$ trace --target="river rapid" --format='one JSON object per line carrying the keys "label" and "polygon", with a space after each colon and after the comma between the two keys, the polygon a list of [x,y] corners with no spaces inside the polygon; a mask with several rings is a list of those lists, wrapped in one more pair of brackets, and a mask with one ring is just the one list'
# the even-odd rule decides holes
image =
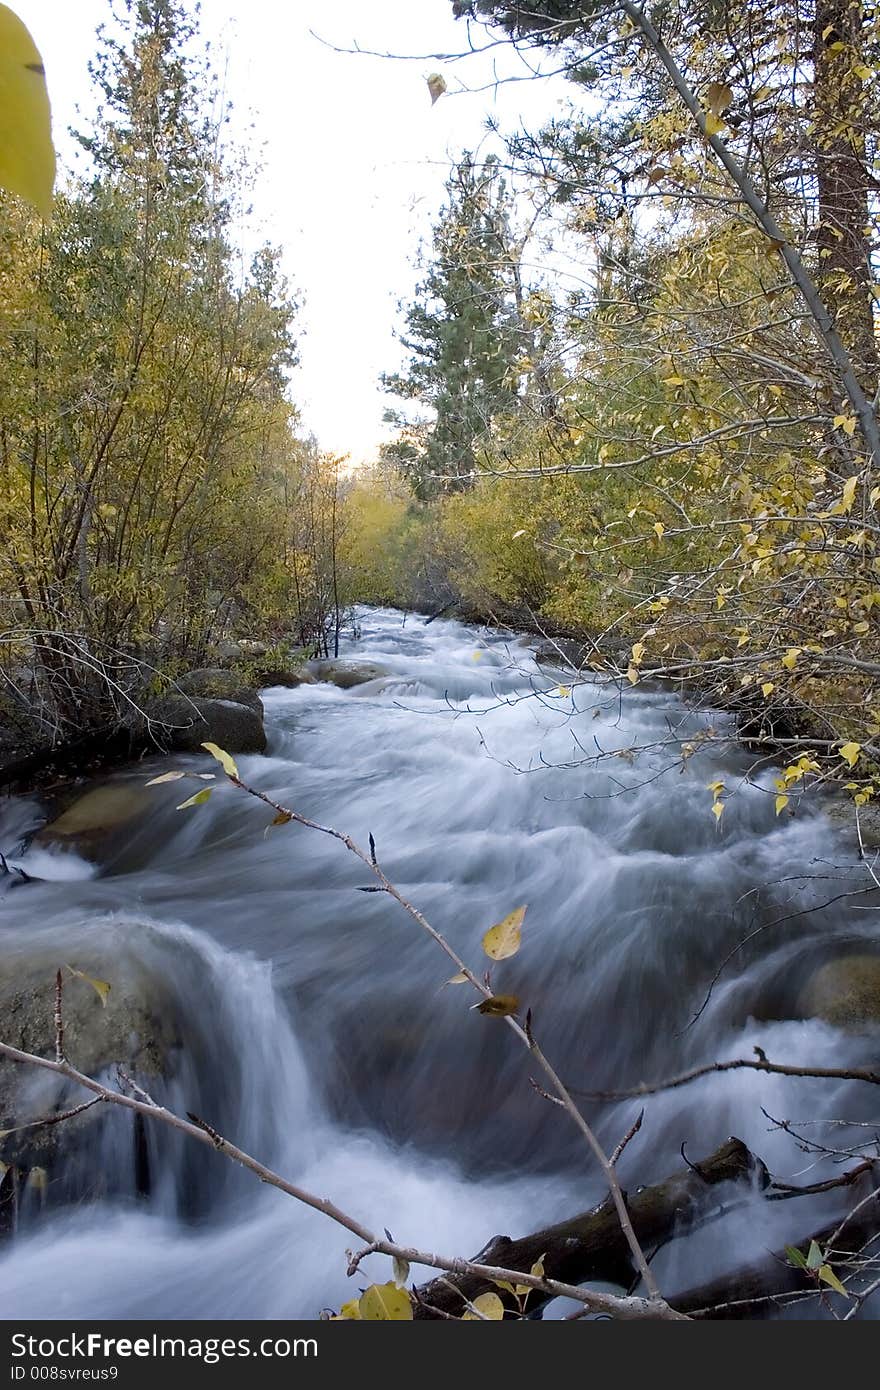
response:
{"label": "river rapid", "polygon": [[[879,944],[871,897],[842,895],[866,888],[866,873],[812,801],[775,816],[774,767],[728,742],[703,744],[706,733],[733,734],[726,715],[688,711],[671,691],[570,678],[536,666],[530,641],[391,610],[363,610],[342,654],[381,664],[391,675],[347,691],[323,684],[265,690],[268,755],[239,759],[242,778],[279,801],[366,844],[371,833],[386,874],[480,972],[482,932],[518,905],[527,904],[521,952],[493,969],[493,989],[520,996],[543,1048],[572,1087],[616,1090],[761,1047],[774,1061],[831,1066],[867,1063],[870,1041],[796,1015],[807,973],[841,942]],[[197,1113],[264,1162],[401,1241],[448,1254],[472,1255],[493,1233],[524,1234],[603,1198],[597,1170],[568,1117],[529,1086],[529,1058],[503,1023],[475,1012],[469,986],[443,986],[455,967],[387,895],[359,892],[371,878],[338,841],[293,824],[271,828],[268,808],[227,784],[206,805],[178,812],[176,792],[98,875],[81,860],[21,846],[43,814],[38,802],[20,798],[0,808],[0,849],[47,881],[8,892],[0,901],[0,930],[6,963],[40,951],[87,965],[98,947],[162,977],[184,1026],[173,1075],[156,1098]],[[353,1294],[343,1252],[353,1239],[324,1218],[178,1137],[148,1133],[150,1183],[137,1179],[130,1116],[107,1116],[93,1162],[105,1179],[95,1200],[25,1212],[17,1237],[0,1248],[0,1304],[5,1318],[313,1318]],[[620,1162],[624,1185],[648,1183],[703,1155],[735,1133],[787,1181],[814,1182],[830,1172],[768,1118],[805,1122],[877,1120],[872,1087],[737,1071],[639,1101],[583,1104],[610,1149],[645,1107],[644,1125]],[[659,1253],[655,1269],[665,1291],[694,1284],[755,1253],[802,1235],[844,1207],[835,1193],[811,1202],[752,1203]],[[171,766],[208,769],[206,758],[146,762],[144,780]],[[715,971],[739,940],[765,926],[726,966],[695,1023]],[[368,1279],[390,1278],[389,1260],[374,1256],[363,1267]],[[821,1133],[843,1148],[860,1132],[839,1126]],[[712,814],[714,781],[724,782],[721,821]]]}

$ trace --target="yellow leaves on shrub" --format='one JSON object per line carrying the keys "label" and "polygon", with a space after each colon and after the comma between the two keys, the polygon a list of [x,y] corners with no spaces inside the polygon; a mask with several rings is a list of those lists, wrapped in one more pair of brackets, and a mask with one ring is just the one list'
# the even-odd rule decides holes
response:
{"label": "yellow leaves on shrub", "polygon": [[858,760],[861,750],[861,744],[854,742],[847,742],[839,750],[840,756],[847,764],[852,769]]}
{"label": "yellow leaves on shrub", "polygon": [[779,793],[775,799],[775,814],[778,816],[781,812],[789,803],[790,797],[783,793]]}
{"label": "yellow leaves on shrub", "polygon": [[42,60],[29,32],[21,20],[5,5],[0,4],[0,185],[29,202],[47,219],[51,216],[53,187],[55,175],[55,156],[51,134],[51,113]]}
{"label": "yellow leaves on shrub", "polygon": [[719,823],[724,811],[724,803],[721,799],[721,795],[725,788],[725,783],[721,780],[716,780],[706,786],[713,794],[713,802],[711,807],[712,813],[715,817]]}
{"label": "yellow leaves on shrub", "polygon": [[856,417],[852,416],[836,415],[833,420],[833,426],[842,430],[850,439],[854,434],[857,423]]}
{"label": "yellow leaves on shrub", "polygon": [[337,1320],[413,1320],[412,1303],[409,1294],[392,1282],[381,1285],[372,1285],[365,1290],[358,1299],[353,1299],[342,1305]]}
{"label": "yellow leaves on shrub", "polygon": [[462,1320],[503,1320],[504,1314],[504,1306],[498,1295],[491,1292],[487,1292],[480,1295],[471,1302],[471,1308],[476,1311],[469,1310],[462,1314]]}
{"label": "yellow leaves on shrub", "polygon": [[639,679],[640,673],[639,669],[643,661],[646,649],[644,643],[640,641],[634,644],[631,650],[631,660],[627,670],[627,677],[631,684],[635,685]]}
{"label": "yellow leaves on shrub", "polygon": [[712,113],[720,116],[733,101],[733,92],[728,84],[714,82],[709,85],[705,95],[706,108]]}
{"label": "yellow leaves on shrub", "polygon": [[520,950],[522,935],[522,925],[527,908],[524,904],[514,910],[501,921],[488,929],[482,939],[482,946],[485,953],[492,960],[499,961],[515,955]]}
{"label": "yellow leaves on shrub", "polygon": [[788,670],[794,670],[798,658],[802,651],[801,647],[791,647],[781,659],[781,664]]}

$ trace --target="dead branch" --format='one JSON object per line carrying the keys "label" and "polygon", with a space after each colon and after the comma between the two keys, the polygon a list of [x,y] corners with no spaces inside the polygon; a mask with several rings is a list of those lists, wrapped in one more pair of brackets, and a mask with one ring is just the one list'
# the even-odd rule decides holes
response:
{"label": "dead branch", "polygon": [[740,1069],[748,1069],[773,1074],[796,1077],[860,1081],[880,1086],[880,1073],[860,1068],[808,1067],[771,1063],[759,1048],[755,1050],[759,1052],[757,1059],[737,1059],[710,1063],[695,1067],[676,1076],[652,1083],[641,1083],[637,1086],[629,1089],[611,1091],[593,1091],[569,1086],[571,1094],[592,1100],[615,1101],[634,1099],[687,1085],[693,1081],[710,1074],[724,1073]]}

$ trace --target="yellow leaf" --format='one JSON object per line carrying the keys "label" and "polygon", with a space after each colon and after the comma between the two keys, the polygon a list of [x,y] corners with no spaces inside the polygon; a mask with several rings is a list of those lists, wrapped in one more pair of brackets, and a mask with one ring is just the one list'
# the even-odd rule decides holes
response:
{"label": "yellow leaf", "polygon": [[710,111],[706,114],[705,119],[706,133],[711,136],[717,135],[728,128],[726,123],[721,117]]}
{"label": "yellow leaf", "polygon": [[53,188],[55,173],[55,155],[52,142],[50,105],[42,60],[29,32],[21,20],[5,5],[0,4],[0,185],[29,202],[46,218],[51,217]]}
{"label": "yellow leaf", "polygon": [[801,652],[802,648],[793,647],[788,650],[781,660],[781,664],[789,670],[793,670],[796,665],[798,657]]}
{"label": "yellow leaf", "polygon": [[501,921],[488,929],[482,939],[482,947],[487,956],[496,961],[508,958],[516,954],[520,950],[522,925],[527,908],[523,905],[514,910]]}
{"label": "yellow leaf", "polygon": [[720,589],[716,593],[716,606],[718,610],[723,609],[726,603],[726,598],[724,594]]}
{"label": "yellow leaf", "polygon": [[392,1262],[395,1286],[400,1289],[404,1288],[409,1277],[410,1267],[409,1262],[395,1255]]}
{"label": "yellow leaf", "polygon": [[359,1304],[359,1299],[353,1299],[341,1305],[339,1319],[361,1320]]}
{"label": "yellow leaf", "polygon": [[717,797],[724,788],[726,784],[721,780],[717,780],[707,785],[707,789],[713,792]]}
{"label": "yellow leaf", "polygon": [[177,810],[187,809],[194,806],[203,804],[209,800],[212,790],[211,788],[204,788],[177,806]]}
{"label": "yellow leaf", "polygon": [[728,84],[712,82],[707,90],[705,99],[708,110],[719,116],[730,104],[733,98],[733,93]]}
{"label": "yellow leaf", "polygon": [[835,427],[839,427],[848,437],[852,437],[855,431],[857,423],[856,417],[850,416],[850,417],[836,416],[834,422]]}
{"label": "yellow leaf", "polygon": [[847,1298],[852,1297],[833,1270],[831,1266],[826,1263],[821,1265],[817,1272],[818,1278],[840,1294]]}
{"label": "yellow leaf", "polygon": [[570,696],[571,692],[570,688],[563,685],[560,685],[557,689],[556,694],[563,698]]}
{"label": "yellow leaf", "polygon": [[855,742],[848,742],[840,748],[840,755],[847,763],[850,768],[854,767],[858,760],[861,749],[861,745]]}
{"label": "yellow leaf", "polygon": [[765,698],[771,694],[775,688],[774,683],[769,681],[762,684],[761,691]]}
{"label": "yellow leaf", "polygon": [[214,743],[210,742],[203,742],[201,745],[213,758],[221,764],[228,776],[238,779],[239,775],[237,766],[231,755]]}
{"label": "yellow leaf", "polygon": [[271,827],[287,824],[293,819],[292,813],[285,810],[278,812],[270,823]]}
{"label": "yellow leaf", "polygon": [[784,794],[778,794],[775,799],[775,812],[778,817],[781,812],[789,803],[790,797]]}
{"label": "yellow leaf", "polygon": [[462,971],[445,981],[445,985],[456,985],[468,983],[468,976]]}
{"label": "yellow leaf", "polygon": [[848,512],[852,507],[855,497],[856,489],[858,482],[858,476],[853,476],[848,479],[844,487],[841,500],[834,509],[835,512]]}
{"label": "yellow leaf", "polygon": [[441,73],[430,73],[426,80],[431,98],[432,107],[436,102],[447,90],[447,84]]}
{"label": "yellow leaf", "polygon": [[512,534],[512,539],[517,539],[525,535],[526,533],[525,529],[520,529]]}
{"label": "yellow leaf", "polygon": [[724,810],[724,803],[719,800],[714,800],[712,807],[712,813],[719,822]]}
{"label": "yellow leaf", "polygon": [[359,1300],[359,1314],[361,1320],[413,1320],[412,1303],[408,1294],[404,1289],[399,1289],[393,1281],[382,1285],[372,1285],[364,1291]]}
{"label": "yellow leaf", "polygon": [[639,670],[635,665],[631,664],[628,668],[627,673],[627,677],[631,684],[635,685],[639,680]]}
{"label": "yellow leaf", "polygon": [[657,521],[652,528],[657,536],[658,540],[662,539],[665,529],[663,523]]}
{"label": "yellow leaf", "polygon": [[72,975],[82,980],[91,986],[98,995],[101,1001],[102,1007],[106,1007],[107,998],[111,990],[111,986],[108,982],[93,977],[67,964],[67,968]]}
{"label": "yellow leaf", "polygon": [[474,1006],[480,1013],[492,1017],[505,1017],[515,1014],[520,1004],[519,996],[509,995],[495,995]]}
{"label": "yellow leaf", "polygon": [[186,776],[185,771],[169,771],[148,781],[145,786],[153,786],[180,780]]}
{"label": "yellow leaf", "polygon": [[636,665],[640,665],[642,661],[645,651],[645,645],[641,642],[636,642],[632,648],[632,662]]}
{"label": "yellow leaf", "polygon": [[[504,1314],[504,1305],[496,1293],[487,1292],[480,1295],[472,1301],[472,1306],[484,1319],[493,1320],[503,1320]],[[473,1313],[467,1313],[463,1315],[463,1320],[481,1320]]]}

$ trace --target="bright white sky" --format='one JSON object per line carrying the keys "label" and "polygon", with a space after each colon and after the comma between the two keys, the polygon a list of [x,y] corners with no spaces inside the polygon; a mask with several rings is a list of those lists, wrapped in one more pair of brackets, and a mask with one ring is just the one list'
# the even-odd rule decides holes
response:
{"label": "bright white sky", "polygon": [[[533,128],[555,110],[567,91],[562,79],[493,84],[496,76],[527,75],[509,44],[455,63],[428,58],[404,61],[334,52],[310,32],[335,45],[402,54],[461,53],[467,46],[467,27],[453,20],[450,0],[201,0],[202,32],[228,58],[227,93],[236,107],[236,129],[262,157],[263,170],[253,197],[262,236],[284,247],[284,267],[302,303],[300,365],[293,379],[293,394],[308,428],[326,450],[350,454],[354,463],[371,457],[386,432],[381,413],[391,401],[379,386],[379,374],[399,366],[397,305],[416,281],[411,263],[441,201],[450,158],[464,148],[480,148],[488,114],[509,130],[521,121]],[[69,164],[71,145],[65,134],[79,107],[91,107],[87,64],[94,51],[94,28],[108,13],[108,0],[9,0],[33,34],[46,65],[57,149]],[[451,92],[432,107],[425,79],[433,71],[443,72]],[[485,42],[484,30],[475,30],[475,41]]]}

